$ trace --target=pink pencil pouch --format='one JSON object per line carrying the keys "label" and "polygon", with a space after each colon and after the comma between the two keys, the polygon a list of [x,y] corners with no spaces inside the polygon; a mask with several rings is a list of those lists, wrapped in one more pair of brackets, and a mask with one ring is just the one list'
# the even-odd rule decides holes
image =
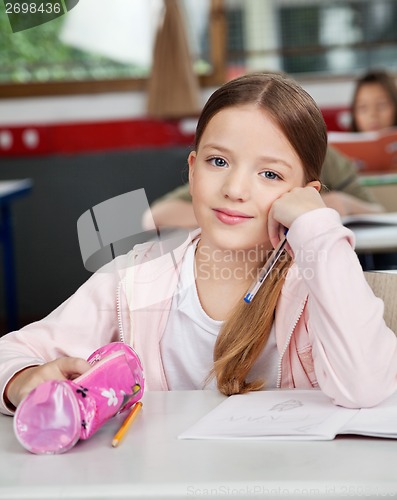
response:
{"label": "pink pencil pouch", "polygon": [[73,380],[52,380],[44,382],[29,393],[18,406],[14,418],[14,431],[19,442],[29,451],[36,454],[58,454],[66,452],[74,446],[79,439],[86,439],[93,435],[107,420],[129,408],[142,397],[144,389],[144,377],[141,363],[134,349],[121,342],[114,342],[106,345],[95,351],[87,360],[93,366],[84,374]]}

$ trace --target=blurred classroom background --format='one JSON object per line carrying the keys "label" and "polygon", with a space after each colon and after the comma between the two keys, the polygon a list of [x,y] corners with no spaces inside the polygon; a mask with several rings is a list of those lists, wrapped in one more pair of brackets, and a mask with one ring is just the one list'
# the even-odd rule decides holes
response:
{"label": "blurred classroom background", "polygon": [[[0,2],[0,182],[30,178],[32,187],[8,203],[12,226],[13,259],[6,261],[4,248],[1,244],[0,305],[0,336],[10,329],[6,309],[8,291],[17,297],[16,323],[20,326],[46,315],[74,292],[90,275],[92,270],[82,256],[77,231],[77,220],[97,205],[113,198],[144,188],[148,203],[187,181],[186,158],[192,144],[197,116],[203,104],[216,87],[231,78],[250,71],[280,70],[291,74],[314,97],[323,112],[329,131],[348,131],[350,126],[350,104],[356,78],[371,68],[385,69],[397,75],[397,0],[199,0],[77,0],[61,3],[67,12],[48,22],[18,31]],[[379,175],[371,188],[389,211],[397,211],[397,191],[396,176],[387,177],[387,184]],[[11,291],[2,285],[15,270],[16,288]]]}

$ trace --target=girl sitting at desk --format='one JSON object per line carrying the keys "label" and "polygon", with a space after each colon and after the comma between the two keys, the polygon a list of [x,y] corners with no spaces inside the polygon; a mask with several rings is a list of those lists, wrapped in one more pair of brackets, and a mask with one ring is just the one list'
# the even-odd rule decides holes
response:
{"label": "girl sitting at desk", "polygon": [[[135,247],[127,256],[120,257],[95,274],[70,298],[46,318],[0,338],[0,411],[10,415],[26,394],[44,380],[73,378],[90,368],[84,358],[101,345],[118,340],[131,344],[141,357],[148,390],[217,389],[227,395],[268,388],[321,388],[336,404],[348,407],[367,407],[381,402],[397,389],[397,338],[384,322],[382,301],[374,296],[365,279],[353,248],[353,234],[341,224],[339,213],[325,205],[319,193],[321,185],[319,179],[327,145],[326,127],[320,111],[310,96],[292,80],[275,74],[256,74],[241,77],[225,84],[213,93],[204,108],[198,123],[194,150],[189,155],[189,180],[195,214],[201,228],[170,253],[161,253],[161,244],[152,241]],[[243,298],[272,250],[284,236],[287,227],[288,245],[250,304],[245,303]]]}
{"label": "girl sitting at desk", "polygon": [[[374,132],[397,126],[397,86],[393,77],[387,71],[381,70],[371,70],[357,80],[353,96],[351,109],[352,113],[352,122],[351,127],[354,132]],[[382,253],[372,255],[374,269],[397,269],[397,253]]]}

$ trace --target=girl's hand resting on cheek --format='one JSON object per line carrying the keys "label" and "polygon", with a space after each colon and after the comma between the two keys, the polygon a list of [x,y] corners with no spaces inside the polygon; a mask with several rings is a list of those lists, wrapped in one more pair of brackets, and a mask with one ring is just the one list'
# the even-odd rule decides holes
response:
{"label": "girl's hand resting on cheek", "polygon": [[285,232],[285,228],[289,228],[295,219],[307,212],[316,209],[326,207],[319,193],[320,186],[319,182],[313,182],[304,187],[297,187],[282,195],[274,201],[268,215],[268,234],[273,247],[277,245]]}
{"label": "girl's hand resting on cheek", "polygon": [[44,381],[51,380],[71,380],[76,378],[86,372],[91,366],[87,361],[81,358],[67,357],[63,357],[39,366],[34,366],[26,368],[14,375],[7,385],[5,393],[6,401],[16,408],[25,396],[32,390]]}

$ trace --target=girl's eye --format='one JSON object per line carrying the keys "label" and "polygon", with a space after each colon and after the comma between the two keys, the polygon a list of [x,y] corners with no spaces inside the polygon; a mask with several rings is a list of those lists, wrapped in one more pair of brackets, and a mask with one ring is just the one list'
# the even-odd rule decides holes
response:
{"label": "girl's eye", "polygon": [[378,103],[378,108],[381,112],[382,111],[389,109],[391,107],[389,103],[387,102],[381,102],[383,103]]}
{"label": "girl's eye", "polygon": [[261,175],[267,179],[273,180],[278,179],[280,179],[280,176],[274,172],[272,171],[265,171],[260,174]]}
{"label": "girl's eye", "polygon": [[227,163],[223,158],[219,157],[214,157],[209,159],[210,164],[216,167],[226,167],[227,165]]}
{"label": "girl's eye", "polygon": [[359,113],[366,113],[368,110],[367,106],[361,105],[356,108],[356,112]]}

